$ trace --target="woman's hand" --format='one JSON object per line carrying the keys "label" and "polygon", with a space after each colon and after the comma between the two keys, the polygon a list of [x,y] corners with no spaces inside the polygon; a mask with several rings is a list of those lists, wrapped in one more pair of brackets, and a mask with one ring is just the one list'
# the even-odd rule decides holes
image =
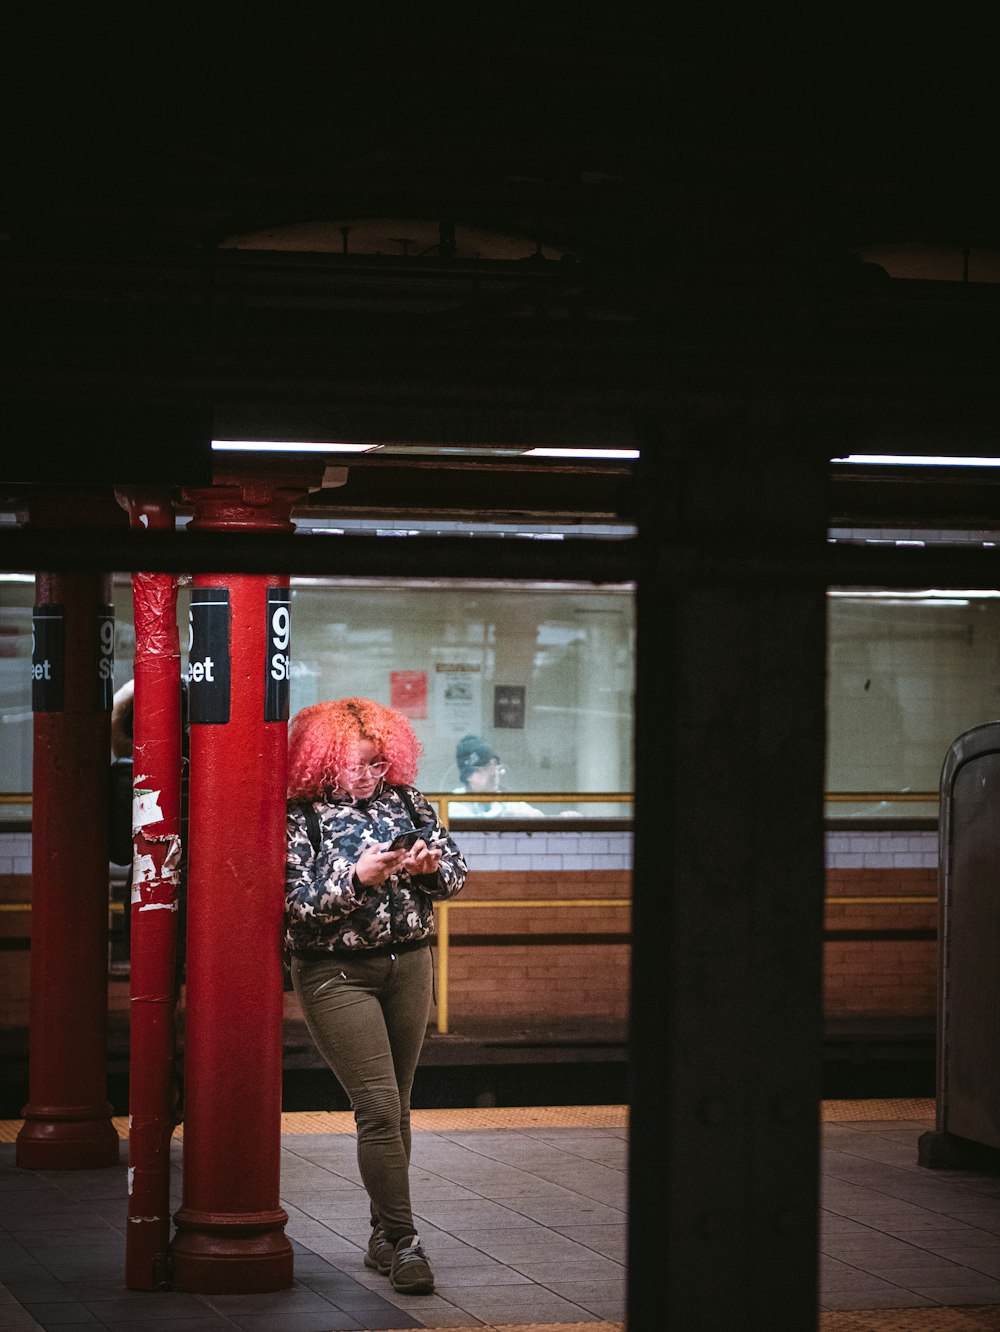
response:
{"label": "woman's hand", "polygon": [[365,886],[377,886],[404,867],[410,852],[405,850],[389,851],[386,844],[368,847],[362,852],[355,865],[354,874],[357,880]]}
{"label": "woman's hand", "polygon": [[432,849],[428,847],[424,840],[420,839],[413,846],[406,855],[404,867],[410,874],[419,876],[428,875],[436,875],[440,865],[442,853],[440,848]]}
{"label": "woman's hand", "polygon": [[440,865],[442,853],[440,849],[431,849],[421,838],[408,850],[389,851],[388,843],[366,848],[356,863],[354,873],[356,878],[362,885],[371,887],[380,885],[392,875],[404,869],[413,875],[436,875]]}

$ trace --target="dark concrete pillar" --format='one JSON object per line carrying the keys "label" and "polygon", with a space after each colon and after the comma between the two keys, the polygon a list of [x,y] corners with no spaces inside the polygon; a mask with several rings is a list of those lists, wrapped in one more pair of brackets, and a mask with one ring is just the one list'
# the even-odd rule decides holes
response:
{"label": "dark concrete pillar", "polygon": [[826,451],[785,415],[748,406],[697,421],[675,449],[655,440],[644,454],[640,483],[643,554],[638,592],[635,885],[631,1043],[631,1143],[628,1325],[644,1326],[644,1312],[656,1308],[659,1323],[689,1331],[770,1327],[789,1332],[815,1328],[817,1297],[818,1143],[821,1060],[825,614],[823,589],[802,576],[802,555],[821,555],[825,538]]}

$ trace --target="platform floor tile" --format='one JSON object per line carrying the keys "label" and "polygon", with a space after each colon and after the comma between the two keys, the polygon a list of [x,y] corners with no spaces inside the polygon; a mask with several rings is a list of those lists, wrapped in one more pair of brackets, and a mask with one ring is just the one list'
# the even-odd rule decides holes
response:
{"label": "platform floor tile", "polygon": [[[614,1106],[482,1107],[414,1111],[414,1197],[421,1233],[434,1262],[440,1290],[431,1297],[403,1297],[361,1263],[368,1207],[357,1169],[353,1115],[315,1110],[282,1116],[282,1200],[290,1218],[286,1231],[296,1250],[296,1288],[269,1296],[210,1299],[173,1292],[151,1295],[123,1289],[127,1150],[123,1141],[119,1166],[101,1171],[19,1171],[14,1164],[18,1120],[0,1126],[0,1330],[74,1332],[77,1326],[120,1332],[159,1332],[171,1324],[188,1332],[402,1332],[403,1328],[462,1332],[624,1332],[627,1199],[628,1108]],[[918,1136],[934,1125],[934,1102],[926,1098],[827,1102],[822,1105],[820,1332],[1000,1332],[1000,1179],[984,1170],[928,1171],[917,1163]],[[171,1210],[179,1204],[182,1184],[183,1130],[172,1145]],[[127,1118],[115,1126],[127,1138]]]}

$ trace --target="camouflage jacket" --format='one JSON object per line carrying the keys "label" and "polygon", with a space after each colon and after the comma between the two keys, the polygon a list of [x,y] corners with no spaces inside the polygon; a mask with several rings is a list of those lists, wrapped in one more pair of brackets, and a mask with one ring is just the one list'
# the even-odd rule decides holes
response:
{"label": "camouflage jacket", "polygon": [[[285,946],[294,952],[328,949],[365,949],[418,941],[434,934],[433,899],[445,900],[458,894],[464,883],[468,869],[461,851],[439,822],[432,806],[416,788],[391,787],[383,783],[371,797],[361,800],[328,791],[326,799],[313,802],[322,832],[318,854],[314,851],[300,802],[289,801],[287,811]],[[412,802],[421,825],[435,825],[428,844],[443,851],[437,876],[412,876],[403,871],[375,887],[358,884],[353,875],[356,860],[368,845],[388,843],[397,833],[415,826],[402,793],[404,789]]]}

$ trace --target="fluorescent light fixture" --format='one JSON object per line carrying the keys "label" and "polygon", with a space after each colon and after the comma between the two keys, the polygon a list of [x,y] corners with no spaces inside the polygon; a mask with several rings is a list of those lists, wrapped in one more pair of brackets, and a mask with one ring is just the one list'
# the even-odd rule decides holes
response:
{"label": "fluorescent light fixture", "polygon": [[525,451],[522,456],[587,459],[601,458],[625,460],[638,458],[641,454],[638,449],[565,448],[551,447],[537,447]]}
{"label": "fluorescent light fixture", "polygon": [[34,574],[12,573],[0,573],[0,582],[19,583],[33,583],[35,578]]}
{"label": "fluorescent light fixture", "polygon": [[828,589],[827,597],[855,600],[865,599],[882,601],[891,600],[898,604],[906,602],[913,604],[964,604],[970,600],[993,599],[1000,598],[1000,590],[990,589],[925,589],[917,591],[852,589],[848,590]]}
{"label": "fluorescent light fixture", "polygon": [[845,456],[832,458],[831,462],[864,465],[937,466],[957,466],[1000,467],[1000,457],[909,455],[851,454]]}
{"label": "fluorescent light fixture", "polygon": [[[906,599],[899,597],[884,596],[879,602],[880,606],[938,607],[967,607],[970,603],[968,599],[939,597]],[[861,598],[845,596],[844,600],[845,604],[863,604]]]}
{"label": "fluorescent light fixture", "polygon": [[359,453],[371,451],[378,448],[377,444],[334,442],[296,441],[285,442],[277,441],[246,441],[212,440],[212,451],[281,452],[308,453]]}

